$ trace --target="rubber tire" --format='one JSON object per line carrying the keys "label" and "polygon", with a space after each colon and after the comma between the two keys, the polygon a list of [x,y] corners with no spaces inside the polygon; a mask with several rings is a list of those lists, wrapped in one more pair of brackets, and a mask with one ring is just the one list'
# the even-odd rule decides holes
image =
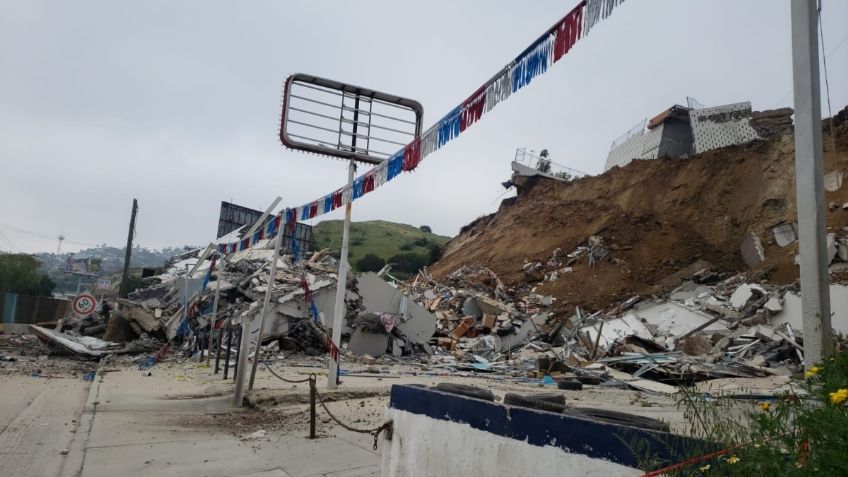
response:
{"label": "rubber tire", "polygon": [[603,381],[602,377],[591,375],[584,375],[582,376],[577,376],[577,380],[583,384],[590,385],[600,385]]}
{"label": "rubber tire", "polygon": [[504,404],[514,406],[540,410],[556,413],[561,413],[566,409],[565,405],[544,400],[534,399],[530,398],[530,397],[512,393],[507,393],[504,397]]}
{"label": "rubber tire", "polygon": [[433,389],[444,392],[454,394],[480,399],[492,402],[494,402],[494,394],[489,390],[475,386],[455,383],[439,383],[433,387]]}
{"label": "rubber tire", "polygon": [[561,380],[557,382],[558,389],[565,390],[582,390],[583,385],[580,381],[574,380]]}
{"label": "rubber tire", "polygon": [[655,419],[623,412],[603,409],[574,407],[569,407],[562,413],[564,414],[602,422],[632,427],[649,430],[669,432],[670,428],[668,424],[662,421]]}
{"label": "rubber tire", "polygon": [[562,405],[564,406],[566,403],[566,399],[564,393],[554,392],[545,392],[543,393],[538,393],[528,394],[524,395],[525,398],[538,401],[544,401]]}

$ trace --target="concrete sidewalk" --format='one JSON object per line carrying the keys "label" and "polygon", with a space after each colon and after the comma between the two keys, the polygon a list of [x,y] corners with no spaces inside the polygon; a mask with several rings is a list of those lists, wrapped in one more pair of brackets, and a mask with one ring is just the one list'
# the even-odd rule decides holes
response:
{"label": "concrete sidewalk", "polygon": [[270,431],[263,439],[241,440],[232,429],[185,425],[185,421],[197,417],[208,418],[215,415],[223,416],[232,411],[231,393],[221,393],[216,397],[201,397],[209,392],[209,387],[195,382],[183,382],[131,370],[100,373],[91,387],[80,424],[61,475],[86,477],[167,475],[190,476],[360,476],[379,475],[380,454],[372,450],[373,441],[371,436],[334,431],[335,436],[309,440],[302,432]]}

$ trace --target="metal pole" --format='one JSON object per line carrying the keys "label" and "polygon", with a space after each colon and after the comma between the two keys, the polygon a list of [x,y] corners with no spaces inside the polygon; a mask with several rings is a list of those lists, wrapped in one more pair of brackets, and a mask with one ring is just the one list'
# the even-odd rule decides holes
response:
{"label": "metal pole", "polygon": [[[277,267],[283,234],[281,229],[278,231],[275,242],[273,259],[270,267],[269,278],[260,317],[258,334],[257,339],[250,377],[248,389],[252,391],[254,384],[255,376],[259,359],[259,355],[262,341],[262,331],[266,314],[271,297],[276,275]],[[280,229],[284,227],[281,220],[281,225]]]}
{"label": "metal pole", "polygon": [[310,414],[310,439],[316,439],[316,400],[317,396],[316,375],[309,375],[310,397],[310,406],[309,410]]}
{"label": "metal pole", "polygon": [[214,373],[217,374],[220,370],[220,360],[221,348],[223,336],[222,329],[217,333],[216,354],[215,365],[215,369]]}
{"label": "metal pole", "polygon": [[[342,245],[340,255],[337,286],[333,318],[332,339],[336,346],[340,346],[341,334],[344,321],[346,308],[345,301],[348,266],[348,255],[349,233],[352,207],[349,201],[345,209],[345,215],[343,229]],[[331,359],[327,385],[329,389],[336,389],[338,381],[338,373],[339,365],[338,361]],[[355,165],[352,159],[349,164],[348,177],[348,183],[353,182],[355,171]]]}
{"label": "metal pole", "polygon": [[[216,321],[220,296],[220,291],[223,275],[223,270],[225,266],[225,258],[222,256],[218,267],[216,281],[216,288],[213,306],[212,314],[210,318],[209,335],[209,343],[207,357],[207,366],[211,365],[210,364],[212,349],[213,349],[212,344],[214,332],[214,324]],[[217,358],[216,360],[216,374],[217,372]],[[220,355],[220,347],[218,352]]]}
{"label": "metal pole", "polygon": [[248,316],[242,316],[241,335],[236,375],[236,386],[234,400],[234,406],[242,406],[244,394],[244,387],[247,364],[247,360],[249,352],[250,324],[250,320]]}
{"label": "metal pole", "polygon": [[823,179],[824,164],[822,147],[820,89],[816,4],[816,0],[792,0],[791,9],[793,73],[795,125],[795,161],[797,207],[799,230],[800,268],[802,303],[805,367],[817,365],[832,352],[830,304],[826,235],[826,212],[824,202]]}
{"label": "metal pole", "polygon": [[227,346],[226,350],[224,367],[223,380],[228,378],[229,365],[231,354],[233,333],[232,324],[228,322],[227,327]]}

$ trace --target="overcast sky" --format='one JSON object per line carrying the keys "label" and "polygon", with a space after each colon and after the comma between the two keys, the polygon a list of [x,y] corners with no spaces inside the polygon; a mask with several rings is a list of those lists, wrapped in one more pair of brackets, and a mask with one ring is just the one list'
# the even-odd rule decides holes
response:
{"label": "overcast sky", "polygon": [[[374,1],[69,1],[0,0],[0,250],[55,251],[57,240],[35,237],[66,235],[65,250],[77,250],[84,244],[123,245],[133,197],[140,205],[136,243],[149,247],[207,243],[215,236],[220,200],[263,209],[279,194],[284,205],[297,206],[328,193],[346,182],[345,162],[284,150],[277,137],[283,79],[294,72],[305,72],[416,99],[425,106],[425,128],[453,108],[574,6],[578,0],[554,1],[431,0],[426,2]],[[789,0],[628,0],[546,73],[493,110],[454,141],[427,158],[415,173],[405,174],[354,204],[354,221],[378,219],[431,226],[436,233],[455,235],[463,224],[497,209],[516,148],[549,149],[554,161],[592,173],[600,173],[612,140],[641,120],[691,96],[707,106],[750,100],[756,110],[792,105]],[[823,0],[824,52],[829,52],[848,36],[848,1]],[[848,104],[848,40],[827,57],[834,113]],[[342,218],[340,210],[322,218]]]}

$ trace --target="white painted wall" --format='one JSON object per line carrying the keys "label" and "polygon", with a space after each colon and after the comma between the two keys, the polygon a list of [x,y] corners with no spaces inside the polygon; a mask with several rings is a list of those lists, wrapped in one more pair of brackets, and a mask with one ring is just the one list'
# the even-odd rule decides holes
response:
{"label": "white painted wall", "polygon": [[470,425],[441,420],[390,408],[387,413],[394,423],[393,439],[382,443],[382,477],[427,476],[533,476],[541,477],[585,476],[610,477],[643,475],[640,470],[598,459],[593,459],[581,454],[572,454],[551,446],[541,447],[472,428]]}
{"label": "white painted wall", "polygon": [[699,109],[690,111],[690,123],[692,128],[695,148],[695,153],[698,153],[735,144],[744,144],[760,137],[750,124],[752,115],[750,102],[737,103]]}

